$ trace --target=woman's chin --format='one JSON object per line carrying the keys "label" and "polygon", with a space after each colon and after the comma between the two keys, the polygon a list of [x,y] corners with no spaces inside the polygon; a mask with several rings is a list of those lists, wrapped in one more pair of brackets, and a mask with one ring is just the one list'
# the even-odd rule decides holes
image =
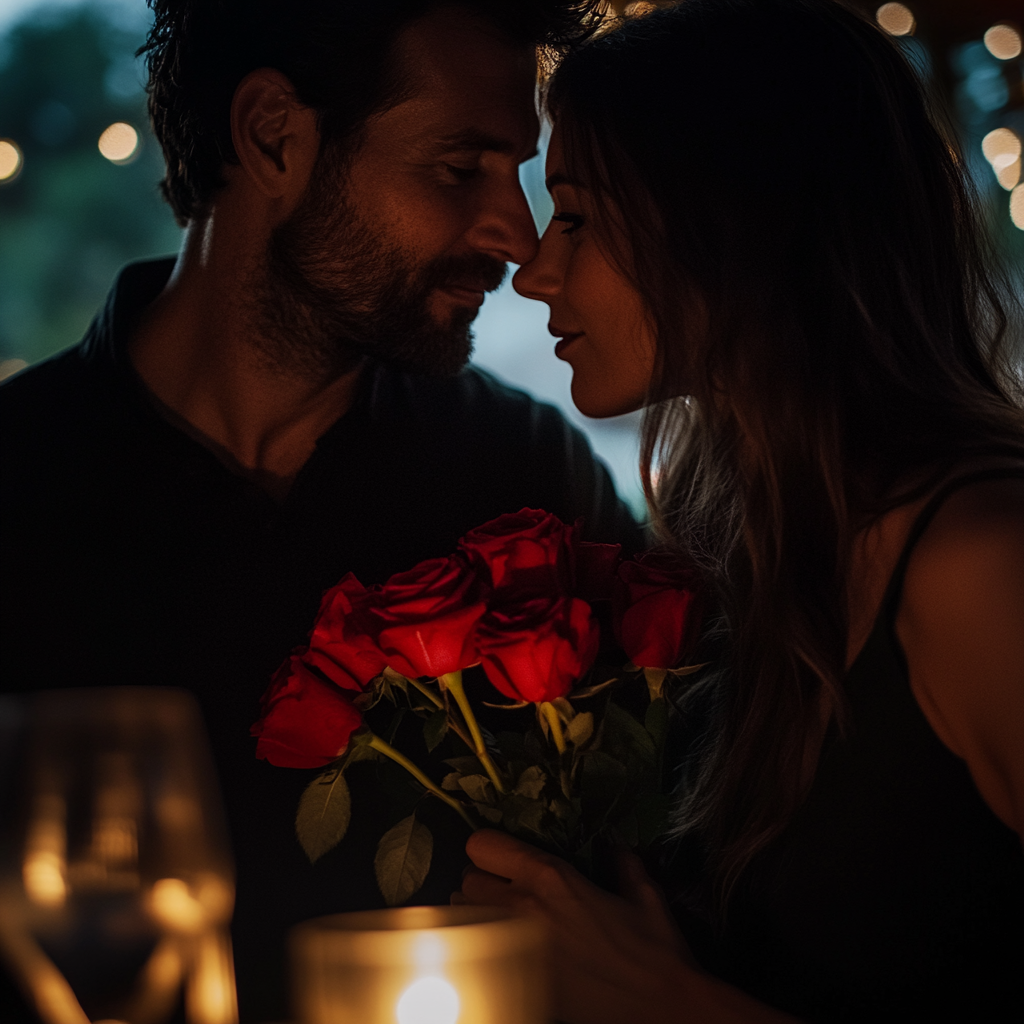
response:
{"label": "woman's chin", "polygon": [[610,385],[606,387],[598,383],[580,381],[580,375],[574,373],[571,386],[572,401],[579,412],[588,418],[603,419],[624,415],[640,409],[643,405],[643,398],[628,394]]}

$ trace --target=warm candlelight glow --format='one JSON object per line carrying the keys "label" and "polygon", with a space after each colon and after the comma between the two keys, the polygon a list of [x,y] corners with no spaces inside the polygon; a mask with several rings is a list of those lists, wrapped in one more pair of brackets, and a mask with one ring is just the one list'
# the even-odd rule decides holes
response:
{"label": "warm candlelight glow", "polygon": [[293,1016],[297,1024],[337,1024],[342,1021],[357,1021],[361,1024],[542,1024],[547,1020],[543,930],[537,922],[493,908],[467,907],[414,907],[383,911],[343,914],[307,922],[292,931],[293,992],[296,1000]]}
{"label": "warm candlelight glow", "polygon": [[439,976],[428,976],[419,978],[406,988],[398,1000],[396,1010],[397,1024],[456,1024],[459,1016],[460,1002],[458,994],[450,982]]}
{"label": "warm candlelight glow", "polygon": [[238,1017],[233,962],[230,938],[223,931],[206,932],[195,942],[192,967],[186,994],[187,1019],[193,1024],[236,1024]]}
{"label": "warm candlelight glow", "polygon": [[202,904],[194,898],[185,882],[176,878],[164,878],[154,883],[149,902],[150,913],[166,930],[190,933],[199,931],[204,924],[205,916]]}
{"label": "warm candlelight glow", "polygon": [[53,793],[44,793],[36,797],[35,815],[26,838],[24,859],[22,865],[22,876],[25,892],[30,900],[40,906],[54,908],[62,906],[67,898],[66,865],[66,827],[65,823],[66,805],[63,798]]}

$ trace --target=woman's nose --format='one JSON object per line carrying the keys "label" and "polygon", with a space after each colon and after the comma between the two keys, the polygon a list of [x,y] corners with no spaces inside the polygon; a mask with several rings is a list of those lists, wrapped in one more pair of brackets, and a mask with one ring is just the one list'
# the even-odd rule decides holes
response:
{"label": "woman's nose", "polygon": [[560,293],[562,276],[552,262],[542,239],[539,250],[534,258],[520,267],[513,276],[512,283],[516,291],[524,297],[540,301],[544,301]]}

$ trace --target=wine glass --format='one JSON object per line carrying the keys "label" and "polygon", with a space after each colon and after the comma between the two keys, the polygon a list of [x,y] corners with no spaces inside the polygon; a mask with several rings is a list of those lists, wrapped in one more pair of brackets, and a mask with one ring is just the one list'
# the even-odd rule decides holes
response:
{"label": "wine glass", "polygon": [[0,700],[0,954],[45,1024],[164,1024],[183,1007],[189,1024],[235,1024],[237,1012],[228,926],[234,902],[233,873],[212,763],[196,701],[184,691],[154,687],[114,687],[52,691]]}

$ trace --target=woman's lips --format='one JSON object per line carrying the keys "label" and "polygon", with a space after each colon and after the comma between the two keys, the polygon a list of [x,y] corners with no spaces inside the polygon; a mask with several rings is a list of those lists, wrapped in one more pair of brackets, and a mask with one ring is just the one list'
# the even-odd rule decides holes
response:
{"label": "woman's lips", "polygon": [[555,347],[554,352],[557,357],[562,358],[564,353],[575,340],[583,336],[583,332],[577,332],[564,330],[553,325],[549,325],[549,333],[556,337],[560,338]]}

